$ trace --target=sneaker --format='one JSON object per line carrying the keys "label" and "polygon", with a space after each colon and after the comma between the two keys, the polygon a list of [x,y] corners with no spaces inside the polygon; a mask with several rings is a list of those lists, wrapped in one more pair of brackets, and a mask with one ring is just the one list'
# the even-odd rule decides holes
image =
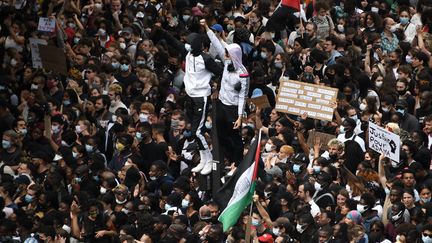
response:
{"label": "sneaker", "polygon": [[203,175],[207,175],[211,173],[213,165],[213,160],[211,152],[209,150],[205,150],[204,152],[205,164],[202,170],[201,169],[201,174]]}

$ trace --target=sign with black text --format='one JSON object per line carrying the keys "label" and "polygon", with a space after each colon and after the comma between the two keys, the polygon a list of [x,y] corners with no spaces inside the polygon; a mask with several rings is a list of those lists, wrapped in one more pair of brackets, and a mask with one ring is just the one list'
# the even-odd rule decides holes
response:
{"label": "sign with black text", "polygon": [[277,111],[296,115],[301,115],[307,112],[308,117],[320,120],[332,121],[333,115],[333,111],[332,104],[337,102],[336,101],[338,90],[334,88],[286,79],[287,78],[281,78],[275,108]]}
{"label": "sign with black text", "polygon": [[379,153],[383,153],[385,157],[389,158],[394,161],[399,162],[400,150],[400,137],[397,135],[371,122],[369,122],[369,148],[370,148]]}

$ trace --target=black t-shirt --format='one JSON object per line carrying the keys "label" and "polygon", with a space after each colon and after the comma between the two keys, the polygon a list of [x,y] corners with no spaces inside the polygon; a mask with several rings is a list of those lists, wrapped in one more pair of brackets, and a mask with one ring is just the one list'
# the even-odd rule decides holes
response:
{"label": "black t-shirt", "polygon": [[115,77],[120,83],[123,87],[124,92],[126,91],[127,87],[133,83],[133,82],[138,81],[139,83],[139,80],[137,76],[133,73],[132,72],[127,76],[122,76],[121,73],[116,74]]}
{"label": "black t-shirt", "polygon": [[152,162],[153,162],[157,160],[161,160],[166,161],[165,147],[155,143],[153,140],[151,143],[146,144],[142,142],[139,145],[141,155],[142,159],[142,163],[138,165],[139,169],[148,175],[149,170]]}

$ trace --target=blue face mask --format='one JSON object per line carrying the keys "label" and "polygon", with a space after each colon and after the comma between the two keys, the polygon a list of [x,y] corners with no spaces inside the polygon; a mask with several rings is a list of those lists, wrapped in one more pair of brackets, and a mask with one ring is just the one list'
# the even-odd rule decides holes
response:
{"label": "blue face mask", "polygon": [[127,64],[123,64],[120,66],[120,70],[124,72],[127,72],[129,69],[129,65]]}
{"label": "blue face mask", "polygon": [[167,211],[170,209],[171,209],[171,205],[170,205],[166,203],[164,207],[166,212]]}
{"label": "blue face mask", "polygon": [[400,24],[405,25],[409,22],[409,18],[407,17],[400,17]]}
{"label": "blue face mask", "polygon": [[185,208],[189,207],[189,203],[190,203],[188,200],[184,199],[182,201],[182,207]]}
{"label": "blue face mask", "polygon": [[115,69],[118,69],[120,67],[120,63],[116,62],[115,62],[111,64]]}
{"label": "blue face mask", "polygon": [[92,152],[93,150],[93,146],[86,144],[85,146],[86,152]]}
{"label": "blue face mask", "polygon": [[400,113],[403,117],[405,113],[405,110],[403,109],[397,109],[397,111],[396,109],[397,113]]}
{"label": "blue face mask", "polygon": [[183,136],[186,138],[188,138],[192,136],[192,132],[188,130],[186,130],[183,132]]}
{"label": "blue face mask", "polygon": [[64,100],[63,103],[66,107],[67,106],[71,104],[70,100]]}
{"label": "blue face mask", "polygon": [[296,173],[300,173],[301,169],[301,166],[297,164],[294,164],[293,167],[293,172]]}
{"label": "blue face mask", "polygon": [[99,181],[100,180],[98,175],[94,175],[96,176],[93,176],[93,178],[95,181]]}
{"label": "blue face mask", "polygon": [[142,140],[142,134],[140,132],[136,132],[135,136],[139,142],[140,141]]}
{"label": "blue face mask", "polygon": [[73,158],[77,159],[76,158],[78,157],[78,153],[74,152],[72,152]]}
{"label": "blue face mask", "polygon": [[189,19],[190,17],[190,15],[183,15],[183,19],[186,23]]}
{"label": "blue face mask", "polygon": [[260,225],[260,221],[256,219],[252,219],[252,225],[256,227]]}
{"label": "blue face mask", "polygon": [[11,146],[11,142],[6,140],[2,140],[2,145],[3,149],[9,149]]}
{"label": "blue face mask", "polygon": [[24,199],[26,203],[31,203],[33,200],[33,196],[26,194]]}
{"label": "blue face mask", "polygon": [[358,116],[356,115],[349,117],[354,120],[356,123],[358,119]]}
{"label": "blue face mask", "polygon": [[140,65],[145,65],[145,61],[139,60],[135,62],[137,63],[135,64]]}
{"label": "blue face mask", "polygon": [[263,52],[260,53],[262,59],[267,59],[267,53]]}
{"label": "blue face mask", "polygon": [[75,180],[76,183],[79,183],[83,180],[79,177],[76,177]]}
{"label": "blue face mask", "polygon": [[420,198],[423,203],[429,203],[431,199],[432,198],[425,198],[427,199],[423,198]]}

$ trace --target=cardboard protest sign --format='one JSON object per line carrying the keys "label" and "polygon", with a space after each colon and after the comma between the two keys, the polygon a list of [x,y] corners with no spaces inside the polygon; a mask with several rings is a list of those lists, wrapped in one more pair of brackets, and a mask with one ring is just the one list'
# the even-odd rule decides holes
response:
{"label": "cardboard protest sign", "polygon": [[385,157],[389,158],[394,161],[399,162],[400,150],[400,137],[392,132],[386,130],[371,122],[369,122],[369,148],[370,148],[379,153],[383,153]]}
{"label": "cardboard protest sign", "polygon": [[314,141],[316,137],[319,137],[320,139],[321,147],[323,150],[327,150],[328,146],[327,145],[330,140],[336,138],[336,136],[329,134],[321,132],[316,131],[314,130],[310,130],[309,133],[307,143],[310,148],[313,148],[314,146]]}
{"label": "cardboard protest sign", "polygon": [[41,57],[40,58],[39,46],[37,45],[47,45],[47,41],[43,39],[31,38],[29,38],[30,45],[31,49],[32,63],[33,68],[41,68],[43,67]]}
{"label": "cardboard protest sign", "polygon": [[58,48],[54,46],[49,46],[39,45],[40,56],[42,61],[43,67],[43,68],[62,74],[67,75],[66,57],[63,49],[62,48]]}
{"label": "cardboard protest sign", "polygon": [[277,111],[296,115],[300,115],[304,113],[308,113],[308,117],[321,120],[331,121],[333,117],[333,109],[330,104],[337,102],[336,101],[338,90],[334,88],[291,80],[282,77],[280,84],[275,107]]}
{"label": "cardboard protest sign", "polygon": [[55,19],[52,19],[44,17],[40,17],[39,20],[38,25],[38,29],[39,31],[48,32],[54,32],[56,27],[55,24],[56,24]]}
{"label": "cardboard protest sign", "polygon": [[[248,99],[248,103],[249,107],[254,106],[254,108],[257,107],[261,109],[265,109],[266,108],[271,107],[267,97],[266,95],[262,95],[262,96],[255,97],[250,99]],[[252,109],[250,110],[254,110],[256,109]]]}

